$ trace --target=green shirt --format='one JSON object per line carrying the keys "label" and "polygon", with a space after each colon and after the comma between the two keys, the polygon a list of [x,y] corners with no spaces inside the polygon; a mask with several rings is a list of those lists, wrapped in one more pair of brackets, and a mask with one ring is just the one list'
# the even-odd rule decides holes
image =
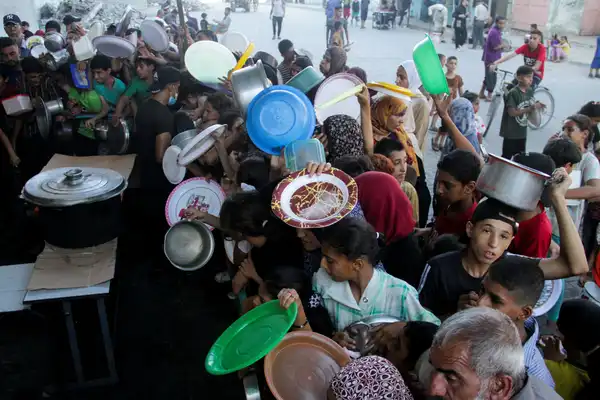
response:
{"label": "green shirt", "polygon": [[500,136],[506,139],[526,139],[527,135],[528,119],[528,114],[524,114],[516,117],[513,117],[508,114],[508,109],[512,108],[520,110],[530,107],[535,103],[533,96],[533,89],[529,88],[524,92],[517,86],[511,89],[504,99],[504,109],[501,123]]}
{"label": "green shirt", "polygon": [[129,98],[133,98],[137,105],[139,106],[140,104],[151,96],[151,92],[149,90],[149,84],[145,81],[136,76],[132,81],[123,94]]}
{"label": "green shirt", "polygon": [[125,91],[126,87],[124,83],[118,78],[114,78],[114,82],[112,88],[110,88],[103,84],[100,84],[94,81],[94,90],[103,97],[109,105],[111,109],[114,109],[120,97]]}
{"label": "green shirt", "polygon": [[[69,99],[76,102],[81,105],[85,112],[94,113],[99,113],[102,109],[102,103],[100,95],[95,91],[92,90],[88,91],[82,91],[80,92],[74,88],[70,88],[68,94]],[[81,120],[81,123],[79,124],[78,133],[91,139],[95,139],[94,133],[92,129],[86,128],[83,122],[85,120]]]}

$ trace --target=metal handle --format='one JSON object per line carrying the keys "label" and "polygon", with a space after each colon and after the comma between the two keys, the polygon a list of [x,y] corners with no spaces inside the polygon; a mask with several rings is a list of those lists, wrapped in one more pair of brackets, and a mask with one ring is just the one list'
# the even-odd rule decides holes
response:
{"label": "metal handle", "polygon": [[74,168],[76,169],[71,169],[64,173],[65,179],[65,183],[69,185],[77,185],[81,183],[84,179],[85,177],[82,170],[78,168]]}

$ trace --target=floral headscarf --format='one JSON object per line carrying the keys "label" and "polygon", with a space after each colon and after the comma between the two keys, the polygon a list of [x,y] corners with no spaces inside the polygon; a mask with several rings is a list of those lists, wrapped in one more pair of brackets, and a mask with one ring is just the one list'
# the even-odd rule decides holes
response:
{"label": "floral headscarf", "polygon": [[[373,102],[371,115],[373,132],[376,141],[391,136],[387,129],[387,122],[390,116],[399,114],[407,110],[407,106],[403,101],[398,98],[390,96],[384,96]],[[418,166],[417,157],[412,143],[402,125],[394,132],[392,132],[397,140],[402,143],[406,151],[408,158],[408,162],[415,170],[419,177],[420,173]]]}
{"label": "floral headscarf", "polygon": [[375,356],[366,356],[353,361],[344,366],[340,371],[332,380],[329,388],[335,399],[340,400],[362,400],[366,399],[373,400],[385,399],[396,400],[413,400],[413,397],[397,368],[389,361],[383,357]]}
{"label": "floral headscarf", "polygon": [[340,47],[334,46],[327,49],[325,53],[326,56],[329,56],[330,60],[330,69],[326,76],[330,76],[342,72],[346,71],[347,67],[346,68],[347,56],[346,51]]}
{"label": "floral headscarf", "polygon": [[[475,115],[473,106],[471,102],[465,98],[460,97],[452,101],[448,110],[452,120],[459,130],[470,142],[478,153],[480,153],[480,148],[477,135],[477,127],[475,119]],[[446,142],[442,151],[442,156],[449,153],[455,149],[455,144],[453,140],[449,139]]]}
{"label": "floral headscarf", "polygon": [[330,161],[334,161],[339,157],[348,155],[355,156],[360,156],[364,154],[364,139],[361,128],[356,120],[348,115],[332,115],[326,119],[323,124],[323,129],[328,139],[328,148]]}

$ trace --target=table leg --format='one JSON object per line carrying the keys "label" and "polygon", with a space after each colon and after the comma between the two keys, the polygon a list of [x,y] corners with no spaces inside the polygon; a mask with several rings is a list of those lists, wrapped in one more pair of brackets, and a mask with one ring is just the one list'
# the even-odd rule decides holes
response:
{"label": "table leg", "polygon": [[63,312],[65,318],[70,348],[74,367],[77,381],[78,384],[84,384],[84,378],[80,352],[78,344],[77,335],[73,318],[71,305],[71,301],[62,301]]}
{"label": "table leg", "polygon": [[107,361],[107,365],[109,373],[109,380],[112,383],[116,383],[118,379],[117,374],[112,343],[108,322],[105,305],[104,298],[97,298],[97,306],[100,325],[103,341],[105,353]]}

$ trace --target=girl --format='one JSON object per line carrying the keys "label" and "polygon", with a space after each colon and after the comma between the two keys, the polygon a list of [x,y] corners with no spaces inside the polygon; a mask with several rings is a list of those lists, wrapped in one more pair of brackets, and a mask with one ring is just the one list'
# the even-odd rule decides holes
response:
{"label": "girl", "polygon": [[409,89],[415,95],[408,106],[408,110],[406,120],[404,125],[407,132],[414,134],[418,142],[421,153],[425,151],[425,139],[429,123],[430,105],[427,97],[423,94],[424,90],[413,60],[406,60],[397,68],[396,77],[396,85]]}
{"label": "girl", "polygon": [[[473,106],[471,102],[465,98],[460,97],[452,102],[449,109],[449,113],[452,121],[466,139],[467,138],[479,155],[480,149],[475,118],[475,114]],[[456,146],[453,140],[450,139],[445,141],[445,145],[441,150],[442,152],[441,157],[449,153],[454,150]]]}
{"label": "girl", "polygon": [[589,78],[600,78],[600,72],[599,74],[600,64],[600,36],[598,36],[596,40],[596,48],[594,57],[590,67]]}
{"label": "girl", "polygon": [[346,51],[340,47],[334,46],[328,48],[325,52],[322,60],[319,67],[321,72],[327,77],[347,70],[346,64],[347,58]]}
{"label": "girl", "polygon": [[349,325],[367,316],[380,315],[394,316],[402,320],[422,320],[439,324],[439,320],[420,305],[417,291],[405,282],[373,267],[376,262],[379,249],[377,234],[367,222],[353,218],[349,218],[323,229],[321,269],[313,276],[313,290],[319,295],[332,320],[336,333],[333,338],[344,347],[355,349],[355,342],[343,330]]}

